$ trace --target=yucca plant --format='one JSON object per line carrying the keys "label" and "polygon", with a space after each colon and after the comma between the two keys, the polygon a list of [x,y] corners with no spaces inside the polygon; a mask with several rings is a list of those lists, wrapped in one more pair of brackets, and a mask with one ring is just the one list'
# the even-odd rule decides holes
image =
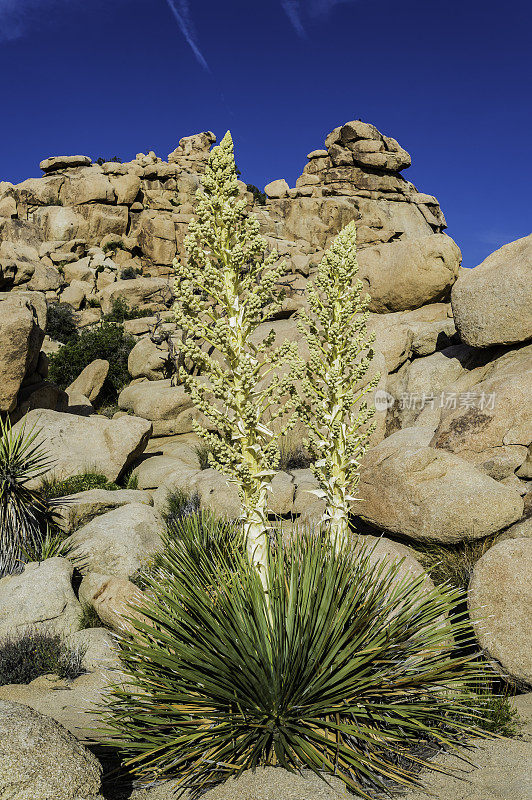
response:
{"label": "yucca plant", "polygon": [[195,533],[191,529],[185,537],[169,543],[148,586],[142,621],[132,618],[136,635],[121,640],[124,680],[114,690],[110,706],[112,741],[124,751],[128,768],[147,780],[177,778],[176,789],[192,788],[193,795],[215,783],[258,765],[277,765],[293,771],[306,767],[321,775],[337,774],[357,796],[372,797],[373,791],[391,784],[418,785],[417,771],[429,749],[458,747],[466,737],[479,734],[474,713],[468,710],[469,691],[483,670],[470,657],[453,648],[451,630],[458,639],[465,637],[468,622],[454,612],[459,592],[422,589],[423,580],[400,581],[397,565],[372,564],[369,550],[348,541],[340,547],[326,536],[317,540],[310,532],[294,538],[287,549],[273,545],[268,556],[268,596],[244,549],[222,547],[212,536],[208,547],[194,545]]}
{"label": "yucca plant", "polygon": [[[247,210],[247,199],[240,197],[231,135],[228,131],[219,145],[212,150],[197,198],[194,219],[190,222],[185,244],[187,260],[174,260],[176,301],[174,308],[176,321],[184,336],[175,342],[180,354],[178,377],[190,394],[195,406],[204,414],[216,432],[195,423],[195,429],[209,449],[208,463],[227,476],[238,488],[242,504],[242,531],[251,558],[265,577],[268,523],[267,506],[268,489],[278,463],[277,441],[284,428],[275,429],[271,421],[280,418],[291,405],[292,382],[288,376],[280,377],[278,367],[288,355],[295,356],[295,345],[287,342],[274,349],[275,334],[273,330],[260,338],[260,327],[280,307],[283,294],[279,284],[285,270],[276,252],[267,253],[267,242],[259,233],[259,220]],[[201,375],[192,375],[184,366],[190,362]]]}
{"label": "yucca plant", "polygon": [[297,408],[298,415],[308,430],[308,440],[304,442],[313,460],[311,467],[320,487],[314,493],[326,499],[323,520],[331,534],[341,545],[348,535],[351,503],[355,500],[359,479],[359,466],[375,426],[370,421],[376,410],[364,399],[377,385],[380,377],[377,373],[369,380],[364,380],[374,355],[372,346],[375,337],[367,331],[369,296],[362,292],[363,284],[357,277],[356,223],[352,222],[341,230],[319,264],[317,275],[307,288],[309,312],[299,311],[299,326],[306,339],[310,356],[305,364],[299,363],[302,392]]}
{"label": "yucca plant", "polygon": [[40,490],[28,487],[28,480],[38,478],[48,471],[52,465],[42,442],[38,441],[40,430],[35,427],[27,431],[24,423],[15,433],[8,418],[5,422],[0,417],[0,577],[13,572],[26,560],[24,552],[38,552],[47,533],[47,527],[51,520],[50,506]]}

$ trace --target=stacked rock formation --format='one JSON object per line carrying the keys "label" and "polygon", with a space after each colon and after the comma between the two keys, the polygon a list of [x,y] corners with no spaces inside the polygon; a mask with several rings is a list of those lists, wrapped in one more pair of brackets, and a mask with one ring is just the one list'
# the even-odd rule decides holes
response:
{"label": "stacked rock formation", "polygon": [[[401,175],[410,164],[410,155],[393,139],[357,119],[333,130],[322,149],[313,151],[294,188],[281,179],[268,183],[263,206],[241,182],[240,191],[258,216],[265,239],[287,263],[286,296],[282,309],[258,333],[275,330],[277,344],[297,340],[303,358],[308,351],[296,324],[295,313],[305,302],[305,289],[327,247],[341,228],[354,219],[358,229],[360,276],[372,298],[368,326],[377,336],[371,375],[378,371],[376,430],[361,469],[360,503],[352,508],[359,521],[381,536],[382,558],[409,557],[403,568],[417,573],[416,549],[429,542],[452,548],[465,542],[497,542],[480,561],[471,584],[471,603],[514,608],[514,615],[493,614],[477,631],[480,644],[507,676],[532,685],[531,648],[523,630],[516,639],[515,630],[528,615],[530,558],[532,507],[532,431],[530,411],[532,348],[532,235],[506,245],[473,270],[460,270],[461,250],[444,232],[446,221],[435,198],[419,191]],[[139,490],[82,492],[74,496],[63,524],[79,550],[91,555],[83,567],[86,600],[119,629],[120,600],[135,591],[128,578],[159,547],[168,492],[183,491],[217,514],[235,517],[241,512],[238,494],[221,474],[203,464],[192,422],[201,416],[182,386],[174,386],[166,373],[177,331],[172,314],[172,259],[184,256],[183,242],[214,135],[207,132],[184,138],[165,161],[150,152],[127,163],[93,163],[85,156],[52,157],[42,162],[43,177],[0,186],[0,411],[45,427],[49,452],[61,477],[83,471],[89,463],[113,481],[132,468]],[[105,359],[92,362],[65,392],[46,381],[47,353],[60,345],[43,339],[49,303],[70,304],[81,328],[98,323],[117,299],[153,315],[125,321],[124,330],[137,339],[127,362],[132,382],[121,391],[114,420],[94,415],[94,403],[110,366]],[[269,509],[272,516],[314,523],[323,511],[311,470],[286,463],[273,481]],[[39,619],[40,609],[32,606],[28,613]],[[138,532],[133,521],[144,520]]]}

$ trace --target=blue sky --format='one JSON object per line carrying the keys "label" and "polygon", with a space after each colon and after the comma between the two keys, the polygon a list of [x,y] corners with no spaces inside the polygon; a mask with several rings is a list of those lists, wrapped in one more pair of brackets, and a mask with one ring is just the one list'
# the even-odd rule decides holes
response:
{"label": "blue sky", "polygon": [[531,135],[532,125],[530,36],[532,12],[529,0],[508,0],[504,3],[474,0],[401,0],[207,0],[0,0],[0,72],[2,79],[0,110],[0,178],[16,182],[39,174],[38,161],[49,155],[78,153],[128,159],[152,149],[164,158],[184,135],[211,128],[219,137],[230,127],[236,143],[237,161],[245,180],[260,185],[283,176],[293,185],[305,162],[306,153],[323,145],[324,136],[337,125],[356,117],[374,123],[383,132],[396,138],[413,156],[413,167],[403,173],[423,191],[437,196],[446,215],[450,233],[462,248],[465,266],[474,266],[500,245],[531,232]]}

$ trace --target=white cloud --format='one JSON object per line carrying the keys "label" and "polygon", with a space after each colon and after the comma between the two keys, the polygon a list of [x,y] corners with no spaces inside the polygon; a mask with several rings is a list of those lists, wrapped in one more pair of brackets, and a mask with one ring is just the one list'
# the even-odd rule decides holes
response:
{"label": "white cloud", "polygon": [[186,41],[192,50],[199,63],[208,71],[210,71],[209,66],[197,42],[197,37],[190,9],[189,0],[166,0],[169,7],[179,26]]}
{"label": "white cloud", "polygon": [[298,34],[303,37],[306,36],[305,23],[327,15],[333,10],[335,6],[342,4],[356,2],[356,0],[281,0],[281,4],[291,23]]}
{"label": "white cloud", "polygon": [[16,39],[23,35],[26,29],[31,26],[32,20],[37,14],[42,9],[46,6],[57,5],[58,0],[0,0],[0,40],[6,41]]}
{"label": "white cloud", "polygon": [[298,34],[303,37],[306,35],[303,25],[301,4],[300,0],[281,0],[282,5],[291,23]]}
{"label": "white cloud", "polygon": [[[72,7],[74,0],[0,0],[0,41],[14,40],[22,36],[31,29],[42,25],[45,18],[49,24],[55,12]],[[207,62],[198,45],[196,33],[191,13],[189,0],[165,0],[186,41],[192,50],[196,58],[203,68],[210,70]],[[77,0],[85,8],[90,2],[94,5],[104,0]]]}

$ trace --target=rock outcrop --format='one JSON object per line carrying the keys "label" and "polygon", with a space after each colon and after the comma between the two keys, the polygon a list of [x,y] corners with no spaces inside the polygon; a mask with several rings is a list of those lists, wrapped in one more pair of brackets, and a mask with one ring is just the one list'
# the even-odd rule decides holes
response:
{"label": "rock outcrop", "polygon": [[150,422],[136,417],[126,416],[113,421],[98,415],[85,417],[43,409],[37,409],[29,412],[13,429],[18,432],[23,424],[34,427],[39,431],[36,441],[44,443],[50,458],[49,475],[59,479],[89,471],[93,471],[104,475],[113,482],[144,450],[152,430]]}
{"label": "rock outcrop", "polygon": [[97,759],[82,746],[73,735],[48,716],[40,714],[26,706],[0,699],[0,794],[11,800],[104,800],[99,793],[101,782],[102,768]]}
{"label": "rock outcrop", "polygon": [[[188,513],[200,507],[232,520],[242,513],[237,488],[209,465],[193,422],[206,423],[182,385],[175,385],[175,340],[182,335],[174,321],[173,258],[185,258],[184,240],[214,137],[209,131],[182,139],[165,161],[151,152],[127,162],[94,163],[84,155],[50,157],[41,162],[43,177],[16,184],[0,183],[0,413],[15,422],[15,432],[35,426],[53,464],[47,477],[65,478],[90,470],[137,489],[91,490],[74,494],[60,507],[59,522],[71,548],[67,558],[50,558],[0,582],[0,635],[32,627],[52,627],[87,645],[86,673],[70,683],[45,675],[28,685],[0,686],[0,730],[4,700],[17,700],[48,715],[83,737],[119,663],[111,634],[102,630],[78,631],[82,604],[92,607],[106,625],[120,633],[131,631],[129,618],[146,598],[132,580],[161,548],[165,514]],[[273,329],[276,343],[297,342],[303,360],[309,357],[308,345],[297,328],[296,311],[307,306],[306,289],[326,249],[346,223],[357,222],[359,275],[371,299],[368,327],[375,335],[375,357],[370,368],[381,376],[369,400],[376,404],[376,430],[361,466],[360,501],[353,504],[354,521],[374,548],[372,560],[399,564],[400,577],[425,575],[414,551],[423,542],[449,548],[470,541],[486,542],[487,551],[475,565],[469,589],[469,603],[479,644],[501,672],[520,685],[532,683],[529,653],[532,440],[530,413],[532,346],[532,235],[506,245],[472,270],[460,270],[461,250],[444,232],[447,224],[436,198],[419,191],[402,175],[412,160],[398,142],[358,119],[333,130],[323,148],[312,151],[294,188],[281,178],[266,185],[264,196],[239,181],[239,194],[256,214],[268,249],[275,249],[286,263],[285,298],[280,309],[257,330],[255,342]],[[104,354],[88,365],[64,392],[48,380],[48,357],[62,346],[46,335],[48,308],[54,303],[69,304],[79,330],[124,317],[123,330],[136,341],[127,361],[131,381],[119,391],[118,406],[101,409],[110,364]],[[325,510],[297,429],[271,485],[267,506],[272,523],[282,521],[287,538],[298,524],[317,524]],[[343,796],[343,786],[290,776],[278,769],[249,774],[207,793],[209,797]],[[72,754],[73,777],[56,786],[51,762],[42,764],[42,783],[34,781],[36,754],[29,754],[29,780],[15,800],[99,800],[99,783],[91,765],[82,791],[77,783],[79,752]],[[499,797],[499,779],[485,763],[485,777],[473,786],[479,797]],[[171,796],[170,784],[132,794],[134,800]],[[524,775],[512,766],[512,793],[519,798]],[[0,745],[0,795],[9,782]],[[513,765],[523,753],[516,746],[509,755]],[[433,582],[425,576],[425,589],[432,592]],[[493,757],[498,766],[501,754],[495,747]]]}
{"label": "rock outcrop", "polygon": [[530,623],[532,616],[532,538],[517,538],[500,542],[491,547],[475,565],[469,587],[468,602],[476,633],[480,644],[491,659],[495,660],[504,674],[517,681],[532,685],[532,631]]}
{"label": "rock outcrop", "polygon": [[486,347],[496,344],[514,344],[532,339],[532,234],[501,247],[474,269],[463,271],[452,292],[452,308],[457,327],[463,342],[476,347]]}
{"label": "rock outcrop", "polygon": [[26,565],[22,573],[17,575],[8,575],[0,580],[0,637],[22,634],[29,629],[51,630],[64,634],[78,630],[80,624],[81,606],[72,588],[73,565],[65,558],[56,557],[47,559],[40,563],[31,563]]}
{"label": "rock outcrop", "polygon": [[83,574],[93,571],[128,578],[136,574],[142,567],[147,566],[155,554],[163,548],[162,535],[165,525],[158,513],[149,505],[138,503],[130,503],[103,514],[94,519],[73,533],[66,541],[66,545],[69,549],[69,556]]}
{"label": "rock outcrop", "polygon": [[420,541],[451,543],[485,537],[516,522],[523,514],[523,501],[516,492],[484,474],[465,461],[451,453],[429,446],[432,434],[430,428],[414,427],[397,432],[369,450],[362,464],[359,494],[361,501],[354,509],[364,519],[384,530]]}

